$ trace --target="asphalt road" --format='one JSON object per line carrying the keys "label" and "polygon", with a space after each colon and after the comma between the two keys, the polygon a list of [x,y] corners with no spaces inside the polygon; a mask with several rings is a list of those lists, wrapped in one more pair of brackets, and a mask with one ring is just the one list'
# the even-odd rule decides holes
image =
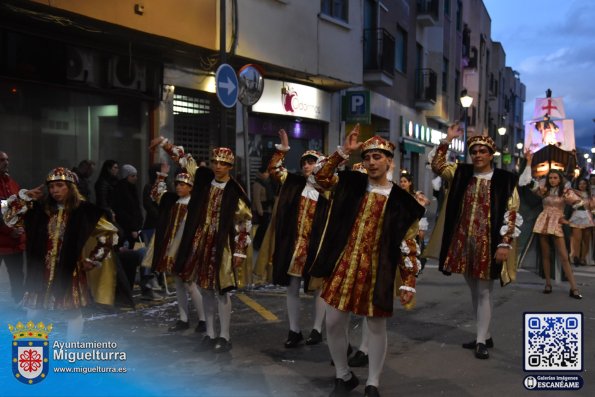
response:
{"label": "asphalt road", "polygon": [[[584,299],[580,301],[569,298],[567,282],[555,285],[552,295],[542,295],[543,281],[532,272],[521,270],[515,283],[504,288],[495,287],[493,320],[491,329],[495,345],[488,360],[476,360],[472,351],[461,348],[460,344],[474,339],[474,326],[468,289],[461,275],[443,276],[431,260],[418,281],[417,303],[412,310],[405,311],[396,300],[395,313],[388,323],[388,350],[380,387],[382,396],[455,396],[558,395],[562,392],[527,391],[522,384],[526,374],[523,370],[523,312],[583,312],[583,338],[584,372],[572,372],[583,377],[585,384],[582,389],[567,394],[590,396],[595,394],[595,266],[573,268]],[[233,349],[228,353],[219,354],[196,351],[202,335],[194,332],[196,317],[192,317],[191,329],[177,334],[167,333],[167,327],[177,320],[177,310],[173,296],[160,303],[140,303],[137,310],[109,314],[87,311],[84,341],[116,341],[119,349],[128,353],[127,372],[115,379],[123,385],[121,395],[128,395],[125,386],[133,381],[146,396],[296,396],[327,396],[333,388],[334,370],[325,340],[321,345],[285,349],[283,345],[288,329],[285,313],[285,297],[283,288],[270,287],[234,293],[231,335]],[[4,320],[17,321],[25,314],[9,305],[6,274],[3,265],[0,271],[0,299],[2,303]],[[312,322],[312,297],[304,296],[302,302],[302,323],[304,336],[309,333]],[[355,348],[360,343],[361,319],[353,317],[350,324],[351,343]],[[354,368],[362,383],[350,395],[362,396],[368,368]],[[101,382],[97,380],[98,388],[87,388],[79,395],[102,396]],[[53,339],[63,338],[64,326],[57,322]],[[0,383],[10,382],[6,367],[0,371]],[[65,386],[64,395],[77,395]],[[40,389],[30,395],[41,396]]]}

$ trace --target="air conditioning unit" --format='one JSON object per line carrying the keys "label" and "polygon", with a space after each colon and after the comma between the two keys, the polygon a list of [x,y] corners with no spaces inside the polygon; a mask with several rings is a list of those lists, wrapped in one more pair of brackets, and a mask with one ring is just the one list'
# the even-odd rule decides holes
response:
{"label": "air conditioning unit", "polygon": [[94,53],[90,50],[73,47],[67,47],[67,54],[66,79],[72,81],[77,81],[91,84],[96,82],[95,65],[95,58]]}
{"label": "air conditioning unit", "polygon": [[127,57],[114,57],[110,59],[109,66],[109,80],[112,87],[134,90],[146,92],[146,65],[140,61]]}

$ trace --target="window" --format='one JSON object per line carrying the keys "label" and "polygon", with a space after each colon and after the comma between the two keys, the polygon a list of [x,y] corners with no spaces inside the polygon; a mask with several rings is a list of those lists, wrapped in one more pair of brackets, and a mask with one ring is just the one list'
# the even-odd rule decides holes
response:
{"label": "window", "polygon": [[397,27],[396,37],[395,44],[395,69],[402,73],[406,73],[406,67],[407,61],[406,57],[407,53],[407,32],[400,27]]}
{"label": "window", "polygon": [[444,13],[446,16],[450,16],[450,1],[452,0],[444,0]]}
{"label": "window", "polygon": [[462,16],[463,8],[462,1],[458,0],[460,1],[457,1],[456,23],[456,27],[457,31],[461,31],[462,27]]}
{"label": "window", "polygon": [[448,90],[448,85],[449,67],[449,63],[448,59],[444,58],[443,57],[442,77],[442,90],[445,94]]}
{"label": "window", "polygon": [[321,13],[342,21],[348,22],[348,0],[321,0]]}

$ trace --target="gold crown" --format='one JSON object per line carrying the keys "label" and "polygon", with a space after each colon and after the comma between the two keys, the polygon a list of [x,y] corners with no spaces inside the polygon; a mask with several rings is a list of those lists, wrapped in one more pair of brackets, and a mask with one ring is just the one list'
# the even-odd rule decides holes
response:
{"label": "gold crown", "polygon": [[214,161],[218,161],[227,163],[233,166],[235,158],[233,153],[231,149],[223,147],[219,147],[221,148],[216,148],[212,150],[212,156],[211,160]]}
{"label": "gold crown", "polygon": [[44,323],[40,321],[36,326],[30,319],[25,326],[20,320],[15,327],[8,323],[8,327],[13,336],[13,340],[26,339],[32,338],[39,339],[43,339],[47,340],[49,335],[53,329],[53,325],[51,323],[46,327]]}
{"label": "gold crown", "polygon": [[322,159],[324,159],[325,156],[320,152],[315,150],[308,150],[304,152],[301,157],[302,160],[307,157],[313,157],[318,161]]}
{"label": "gold crown", "polygon": [[57,167],[52,170],[46,177],[46,183],[57,181],[63,181],[70,182],[76,185],[78,177],[71,171],[67,168],[61,167]]}
{"label": "gold crown", "polygon": [[175,178],[175,182],[180,182],[193,186],[193,182],[192,178],[188,173],[182,172],[180,173],[178,173]]}
{"label": "gold crown", "polygon": [[470,150],[473,146],[478,145],[483,145],[487,147],[491,150],[492,154],[496,152],[496,145],[492,138],[488,136],[480,135],[479,135],[468,138],[467,143],[468,150]]}
{"label": "gold crown", "polygon": [[394,155],[395,145],[391,142],[379,136],[374,136],[367,140],[362,144],[361,149],[362,157],[364,153],[370,150],[380,150],[385,152],[392,156]]}
{"label": "gold crown", "polygon": [[357,171],[363,173],[367,173],[367,171],[364,166],[362,161],[357,163],[353,164],[351,169],[353,170],[351,171]]}

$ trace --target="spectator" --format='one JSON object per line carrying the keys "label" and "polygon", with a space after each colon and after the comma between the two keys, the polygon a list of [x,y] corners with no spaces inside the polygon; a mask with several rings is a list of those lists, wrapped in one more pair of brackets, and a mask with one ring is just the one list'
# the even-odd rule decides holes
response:
{"label": "spectator", "polygon": [[259,250],[265,233],[271,218],[271,212],[274,199],[274,194],[272,186],[270,182],[269,174],[267,168],[267,164],[260,167],[256,181],[252,185],[252,201],[253,223],[254,225],[258,225],[255,235],[253,243],[254,250]]}
{"label": "spectator", "polygon": [[77,187],[79,191],[86,199],[88,201],[92,202],[91,197],[92,192],[89,183],[89,181],[95,169],[95,162],[91,160],[82,160],[77,167],[73,169],[74,173],[77,175],[78,179],[77,183]]}
{"label": "spectator", "polygon": [[103,164],[98,178],[95,184],[95,188],[96,202],[97,206],[105,210],[111,218],[113,217],[112,204],[112,194],[114,187],[118,181],[117,177],[119,169],[119,164],[114,160],[106,160]]}
{"label": "spectator", "polygon": [[121,167],[121,178],[114,187],[112,201],[112,208],[115,215],[115,220],[124,232],[124,238],[122,243],[128,242],[129,247],[133,247],[135,242],[138,241],[139,233],[143,225],[143,218],[140,207],[140,201],[137,188],[137,183],[138,177],[136,167],[126,164]]}
{"label": "spectator", "polygon": [[[23,283],[24,279],[23,264],[23,252],[25,248],[25,238],[23,224],[18,224],[13,227],[7,226],[0,218],[0,266],[3,260],[7,269],[11,287],[11,294],[16,304],[21,301],[23,294]],[[8,173],[9,165],[9,156],[4,152],[0,150],[0,200],[4,203],[6,199],[12,195],[17,194],[20,188],[16,181],[10,177]]]}

